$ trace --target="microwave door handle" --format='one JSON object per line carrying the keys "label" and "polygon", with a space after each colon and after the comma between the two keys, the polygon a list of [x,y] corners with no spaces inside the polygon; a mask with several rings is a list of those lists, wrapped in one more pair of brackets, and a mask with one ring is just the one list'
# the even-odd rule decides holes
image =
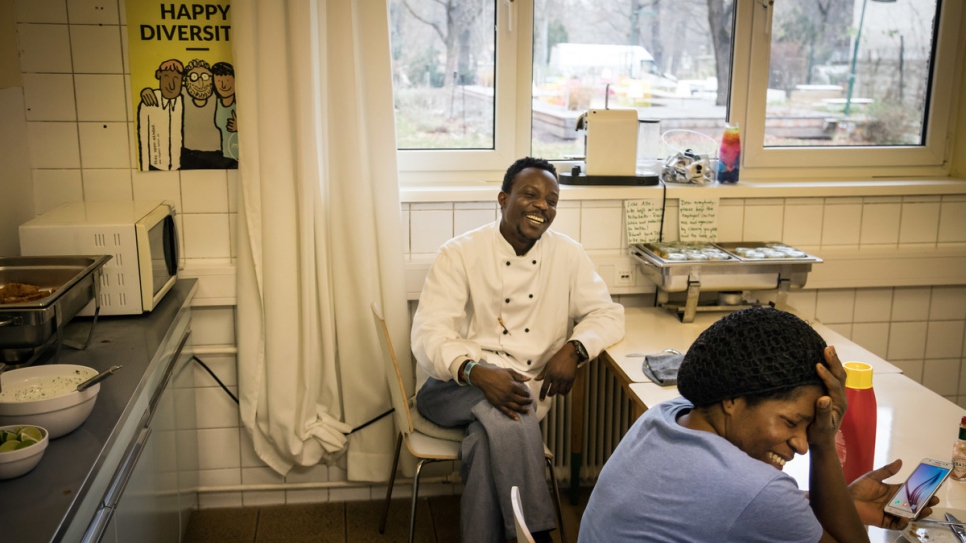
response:
{"label": "microwave door handle", "polygon": [[164,218],[164,239],[163,246],[168,275],[173,276],[177,274],[179,259],[179,251],[177,235],[173,216],[169,215]]}

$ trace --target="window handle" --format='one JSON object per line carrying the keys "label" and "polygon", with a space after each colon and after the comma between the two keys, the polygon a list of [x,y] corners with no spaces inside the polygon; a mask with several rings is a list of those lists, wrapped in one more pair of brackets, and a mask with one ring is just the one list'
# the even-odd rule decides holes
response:
{"label": "window handle", "polygon": [[513,33],[513,26],[514,0],[504,0],[507,10],[507,29],[509,33]]}
{"label": "window handle", "polygon": [[764,11],[765,23],[765,36],[770,38],[772,31],[773,12],[769,13],[769,8],[773,7],[774,3],[774,0],[759,0],[759,2],[762,7]]}

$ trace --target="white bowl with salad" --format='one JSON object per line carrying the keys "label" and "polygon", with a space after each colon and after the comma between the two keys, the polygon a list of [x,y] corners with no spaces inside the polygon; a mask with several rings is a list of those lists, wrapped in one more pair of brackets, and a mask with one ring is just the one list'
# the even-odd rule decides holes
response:
{"label": "white bowl with salad", "polygon": [[81,365],[53,364],[9,370],[0,374],[0,425],[35,425],[47,429],[51,440],[73,431],[85,421],[93,409],[100,387],[99,382],[82,391],[76,391],[77,385],[98,374],[95,369]]}

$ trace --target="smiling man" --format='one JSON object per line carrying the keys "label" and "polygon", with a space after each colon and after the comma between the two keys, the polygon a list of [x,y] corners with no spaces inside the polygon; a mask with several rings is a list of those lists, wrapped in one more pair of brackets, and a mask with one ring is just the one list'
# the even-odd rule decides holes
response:
{"label": "smiling man", "polygon": [[547,541],[556,524],[545,477],[544,450],[538,422],[548,411],[553,395],[569,393],[579,363],[597,356],[603,349],[624,337],[623,307],[612,301],[606,287],[579,243],[551,229],[560,193],[555,169],[549,162],[528,157],[516,161],[507,171],[498,197],[501,219],[453,239],[442,246],[426,278],[413,324],[412,346],[418,362],[429,378],[419,392],[416,405],[423,416],[444,427],[466,427],[467,435],[461,446],[461,475],[465,484],[461,502],[462,542],[499,542],[516,537],[509,493],[512,486],[520,487],[528,525],[539,541]]}

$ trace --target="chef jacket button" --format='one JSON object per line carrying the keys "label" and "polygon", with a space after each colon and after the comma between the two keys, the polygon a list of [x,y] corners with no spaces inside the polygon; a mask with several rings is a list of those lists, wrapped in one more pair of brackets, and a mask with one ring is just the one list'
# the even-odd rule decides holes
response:
{"label": "chef jacket button", "polygon": [[533,299],[531,298],[533,298],[533,294],[529,294],[529,298]]}
{"label": "chef jacket button", "polygon": [[504,301],[507,303],[511,302],[510,301],[510,299],[508,298]]}
{"label": "chef jacket button", "polygon": [[525,333],[528,333],[529,332],[529,328],[525,328]]}
{"label": "chef jacket button", "polygon": [[530,360],[528,360],[527,363],[528,367],[530,365],[532,365],[532,361]]}
{"label": "chef jacket button", "polygon": [[503,333],[504,335],[508,334],[508,330],[504,330]]}
{"label": "chef jacket button", "polygon": [[537,260],[533,260],[532,263],[533,264],[537,264]]}
{"label": "chef jacket button", "polygon": [[507,266],[510,266],[510,262],[508,260],[506,263]]}

